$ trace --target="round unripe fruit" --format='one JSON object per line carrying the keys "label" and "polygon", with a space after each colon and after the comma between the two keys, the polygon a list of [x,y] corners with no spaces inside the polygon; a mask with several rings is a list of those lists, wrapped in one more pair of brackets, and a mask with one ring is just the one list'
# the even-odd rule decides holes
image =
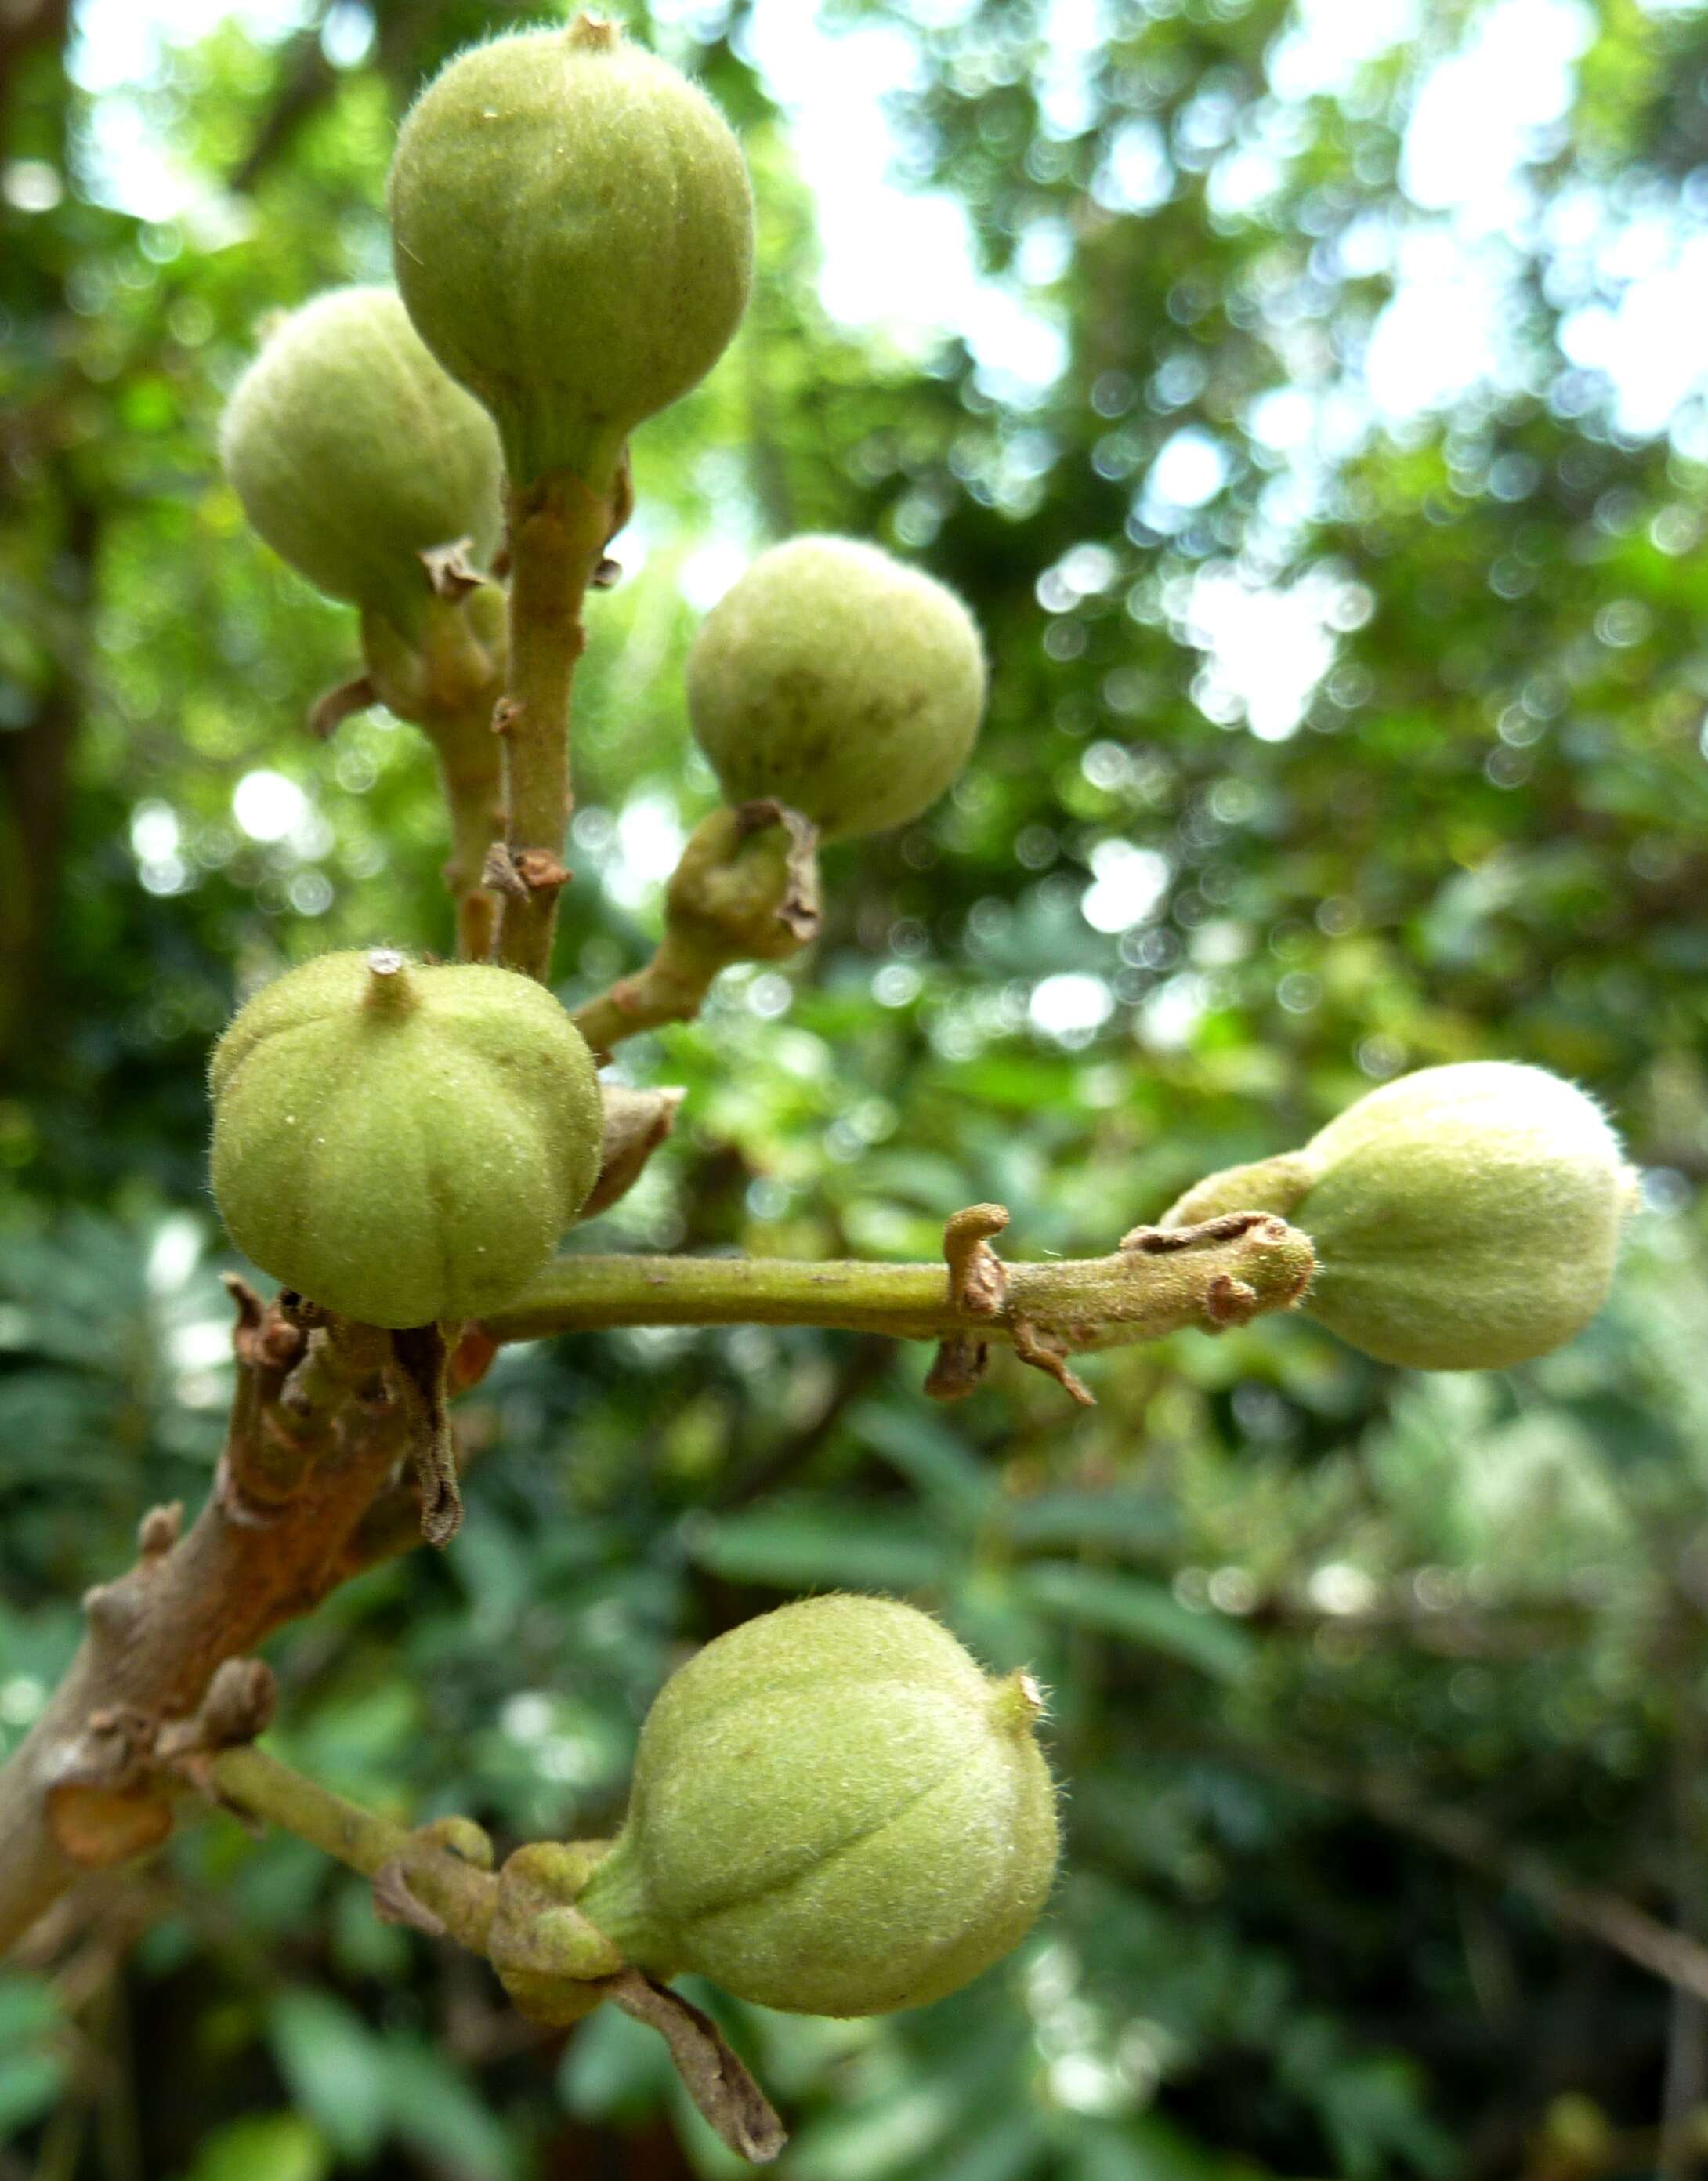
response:
{"label": "round unripe fruit", "polygon": [[576,1906],[634,1964],[659,1976],[697,1970],[741,1998],[786,2011],[855,2017],[924,2004],[957,1989],[1009,1952],[1035,1921],[1052,1884],[1058,1845],[1054,1790],[1033,1733],[1042,1700],[1028,1676],[989,1678],[940,1623],[894,1600],[837,1595],[809,1599],[755,1619],[709,1645],[667,1682],[642,1731],[628,1818],[616,1843],[592,1875]]}
{"label": "round unripe fruit", "polygon": [[217,1045],[212,1060],[213,1191],[231,1239],[257,1266],[317,1304],[371,1324],[396,1328],[476,1316],[505,1301],[539,1269],[590,1192],[601,1162],[602,1106],[592,1056],[558,1002],[533,980],[488,964],[421,966],[390,951],[327,954],[277,980],[246,1004]]}
{"label": "round unripe fruit", "polygon": [[1214,1176],[1186,1195],[1166,1217],[1176,1227],[1236,1209],[1272,1210],[1305,1231],[1315,1249],[1319,1268],[1303,1308],[1362,1351],[1384,1361],[1433,1370],[1503,1367],[1551,1352],[1582,1332],[1607,1298],[1623,1219],[1634,1202],[1634,1178],[1611,1126],[1590,1096],[1551,1072],[1529,1065],[1488,1061],[1420,1069],[1370,1092],[1325,1127],[1302,1151]]}
{"label": "round unripe fruit", "polygon": [[753,258],[752,193],[740,148],[716,108],[670,65],[629,44],[614,27],[582,19],[570,27],[504,36],[455,58],[419,98],[404,123],[392,171],[389,199],[397,280],[418,329],[446,369],[484,401],[499,422],[513,486],[565,469],[605,492],[632,428],[692,388],[722,353],[746,309]]}
{"label": "round unripe fruit", "polygon": [[433,594],[421,554],[468,538],[479,563],[489,559],[501,531],[502,456],[491,417],[441,369],[418,336],[398,295],[388,290],[361,286],[328,293],[283,320],[233,392],[221,424],[223,466],[255,529],[291,566],[329,596],[367,608],[408,632]]}
{"label": "round unripe fruit", "polygon": [[706,619],[690,651],[687,698],[692,730],[731,804],[769,797],[804,814],[827,839],[877,832],[917,817],[961,773],[977,737],[985,694],[985,664],[978,628],[961,601],[943,585],[871,545],[832,536],[807,536],[772,549],[757,559]]}

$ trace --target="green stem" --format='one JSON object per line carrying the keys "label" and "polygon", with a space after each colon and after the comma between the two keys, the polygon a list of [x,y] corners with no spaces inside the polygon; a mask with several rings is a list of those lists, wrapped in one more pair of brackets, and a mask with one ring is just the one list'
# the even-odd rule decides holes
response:
{"label": "green stem", "polygon": [[572,1013],[571,1019],[595,1055],[608,1056],[622,1040],[671,1023],[692,1020],[698,1013],[713,982],[728,964],[725,960],[708,961],[676,945],[668,930],[650,962],[633,975],[622,980]]}
{"label": "green stem", "polygon": [[1231,1210],[1262,1209],[1284,1217],[1292,1214],[1312,1185],[1315,1175],[1308,1153],[1294,1151],[1213,1173],[1188,1189],[1163,1216],[1160,1224],[1166,1228],[1178,1228],[1207,1221]]}
{"label": "green stem", "polygon": [[496,922],[496,902],[482,884],[486,857],[503,824],[502,753],[492,724],[504,682],[503,607],[496,592],[484,586],[465,595],[432,598],[412,639],[405,639],[377,616],[363,616],[363,651],[375,692],[391,711],[420,728],[434,747],[452,831],[452,853],[443,874],[456,908],[459,959],[483,961],[490,952]]}
{"label": "green stem", "polygon": [[623,1832],[596,1864],[576,1898],[576,1908],[630,1965],[664,1983],[679,1973],[682,1964],[651,1906],[645,1880],[632,1836]]}
{"label": "green stem", "polygon": [[741,2156],[760,2163],[775,2157],[785,2140],[775,2113],[710,2020],[680,1997],[642,1976],[574,1905],[604,1844],[533,1844],[516,1850],[497,1875],[460,1857],[433,1836],[462,1838],[477,1852],[490,1854],[490,1845],[477,1828],[455,1819],[414,1834],[326,1790],[252,1745],[227,1748],[207,1762],[212,1787],[234,1808],[288,1831],[377,1882],[375,1900],[393,1914],[443,1932],[491,1961],[518,2010],[533,2020],[561,2028],[609,2000],[661,2033],[691,2098],[725,2142]]}
{"label": "green stem", "polygon": [[510,599],[509,671],[499,717],[504,750],[506,842],[513,873],[499,919],[496,958],[503,965],[545,981],[548,976],[559,892],[567,875],[561,861],[570,802],[569,721],[573,671],[586,640],[581,618],[585,594],[614,525],[614,506],[570,472],[557,472],[512,494],[509,507]]}
{"label": "green stem", "polygon": [[697,1016],[716,976],[737,962],[785,960],[800,951],[818,930],[820,911],[815,831],[806,820],[768,799],[711,812],[688,837],[666,893],[664,935],[650,964],[585,1004],[572,1018],[595,1054],[607,1055],[625,1036]]}
{"label": "green stem", "polygon": [[[496,749],[490,772],[454,770],[449,752],[442,746],[439,751],[441,780],[452,826],[452,854],[444,869],[444,879],[456,907],[459,960],[482,963],[490,955],[497,924],[495,897],[483,887],[482,876],[488,850],[497,837],[502,820],[500,774]],[[485,715],[480,725],[489,743],[493,740]]]}
{"label": "green stem", "polygon": [[372,1880],[394,1864],[401,1867],[412,1896],[442,1920],[450,1935],[474,1951],[485,1952],[498,1896],[498,1879],[439,1846],[327,1790],[255,1746],[227,1749],[211,1761],[212,1778],[222,1797],[242,1812],[291,1834]]}
{"label": "green stem", "polygon": [[924,1340],[964,1333],[983,1341],[1025,1339],[1027,1329],[1081,1350],[1145,1341],[1192,1326],[1213,1331],[1298,1301],[1315,1263],[1308,1238],[1278,1219],[1262,1218],[1237,1234],[1220,1234],[1155,1254],[1138,1247],[1097,1259],[1004,1264],[1006,1294],[995,1311],[983,1315],[953,1300],[945,1265],[680,1256],[567,1256],[555,1260],[510,1303],[485,1319],[488,1331],[503,1342],[620,1327],[752,1323],[809,1326]]}

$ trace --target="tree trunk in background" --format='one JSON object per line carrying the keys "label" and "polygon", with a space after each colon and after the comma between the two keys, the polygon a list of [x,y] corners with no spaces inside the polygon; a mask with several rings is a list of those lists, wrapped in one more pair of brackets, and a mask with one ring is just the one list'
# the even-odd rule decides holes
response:
{"label": "tree trunk in background", "polygon": [[[32,635],[46,663],[25,715],[16,723],[0,723],[0,1075],[14,1075],[51,1041],[53,993],[52,936],[67,832],[70,762],[80,721],[99,522],[98,505],[80,486],[70,461],[54,454],[51,414],[41,431],[39,410],[13,417],[0,463],[0,515],[41,525],[47,605]],[[0,13],[0,156],[35,152],[18,128],[26,102],[52,106],[45,136],[63,172],[68,141],[64,52],[72,26],[72,0],[17,0]],[[57,277],[47,301],[50,311],[66,307]],[[39,63],[45,81],[30,81],[32,65]]]}
{"label": "tree trunk in background", "polygon": [[0,870],[0,1074],[21,1074],[28,1057],[50,1042],[55,1014],[52,936],[67,833],[71,759],[82,714],[83,665],[99,527],[98,508],[68,481],[59,486],[63,538],[54,560],[62,604],[47,678],[24,724],[0,732],[0,844],[3,844],[3,870]]}

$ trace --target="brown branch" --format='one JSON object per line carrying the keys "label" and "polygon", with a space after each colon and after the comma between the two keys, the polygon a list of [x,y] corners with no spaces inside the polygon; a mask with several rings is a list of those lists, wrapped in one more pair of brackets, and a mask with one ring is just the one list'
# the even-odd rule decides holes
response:
{"label": "brown branch", "polygon": [[62,1683],[28,1737],[0,1772],[0,1956],[82,1871],[115,1864],[163,1839],[172,1823],[171,1799],[141,1759],[163,1724],[195,1714],[223,1662],[248,1653],[273,1630],[314,1607],[345,1573],[348,1543],[406,1451],[409,1412],[391,1383],[388,1338],[370,1328],[317,1319],[284,1299],[267,1306],[236,1282],[238,1383],[229,1433],[212,1494],[194,1525],[180,1537],[176,1510],[156,1510],[143,1520],[134,1569],[88,1593],[86,1636]]}
{"label": "brown branch", "polygon": [[[1675,1725],[1669,1770],[1674,1847],[1672,1890],[1675,1913],[1683,1933],[1700,1943],[1708,1932],[1704,1902],[1705,1852],[1708,1845],[1701,1786],[1705,1744],[1708,1740],[1689,1665],[1680,1663],[1672,1673]],[[1703,2163],[1695,2120],[1708,2096],[1708,1995],[1675,1988],[1670,2013],[1656,2167],[1658,2181],[1691,2181]]]}
{"label": "brown branch", "polygon": [[[421,1508],[420,1487],[399,1477],[420,1438],[421,1403],[405,1380],[394,1335],[332,1317],[289,1294],[267,1306],[236,1279],[238,1383],[214,1491],[187,1534],[175,1507],[144,1518],[135,1568],[87,1596],[88,1632],[69,1671],[25,1742],[0,1773],[0,1954],[8,1949],[82,1871],[112,1866],[161,1841],[171,1828],[171,1801],[147,1761],[166,1727],[196,1715],[216,1673],[376,1558],[405,1547]],[[1224,1221],[1150,1252],[1141,1245],[1097,1261],[999,1267],[981,1254],[1000,1221],[983,1206],[955,1225],[950,1266],[809,1265],[716,1259],[588,1257],[560,1260],[511,1312],[471,1332],[444,1361],[449,1389],[474,1382],[499,1340],[579,1327],[680,1322],[805,1323],[938,1339],[959,1331],[1055,1349],[1105,1345],[1227,1322],[1218,1299],[1237,1285],[1243,1314],[1288,1306],[1307,1284],[1314,1262],[1307,1240],[1273,1217]],[[455,1476],[449,1445],[439,1446],[436,1485]]]}
{"label": "brown branch", "polygon": [[895,1353],[890,1343],[876,1336],[867,1336],[852,1343],[841,1368],[812,1418],[791,1432],[751,1468],[738,1473],[709,1495],[705,1504],[713,1513],[730,1511],[763,1499],[780,1489],[822,1445],[853,1405],[883,1379]]}
{"label": "brown branch", "polygon": [[[246,152],[227,185],[233,192],[251,193],[274,164],[289,152],[301,130],[331,102],[344,76],[327,61],[321,39],[327,10],[320,8],[305,28],[281,50],[282,66],[273,102],[262,115]],[[379,10],[377,47],[367,65],[397,85],[409,81],[423,29],[431,25],[438,0],[427,0],[427,5],[389,5]]]}
{"label": "brown branch", "polygon": [[1561,1875],[1538,1854],[1511,1846],[1496,1830],[1465,1813],[1416,1806],[1404,1792],[1379,1782],[1366,1788],[1361,1798],[1375,1815],[1491,1879],[1532,1898],[1558,1923],[1592,1937],[1651,1974],[1701,1999],[1708,2000],[1708,1946],[1665,1924],[1631,1902],[1604,1889],[1577,1884]]}

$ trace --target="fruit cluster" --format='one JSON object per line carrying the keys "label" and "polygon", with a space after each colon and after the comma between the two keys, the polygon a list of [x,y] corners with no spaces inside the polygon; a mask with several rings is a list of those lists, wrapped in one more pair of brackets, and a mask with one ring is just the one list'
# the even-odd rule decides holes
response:
{"label": "fruit cluster", "polygon": [[[574,505],[595,511],[578,580],[588,582],[626,509],[631,435],[706,373],[736,330],[751,281],[753,208],[742,157],[716,108],[672,69],[586,17],[570,28],[502,36],[452,61],[405,122],[389,190],[399,293],[360,287],[314,301],[274,330],[231,400],[222,443],[228,474],[261,536],[313,584],[361,609],[369,675],[350,702],[378,693],[429,728],[477,848],[496,781],[490,743],[560,743],[567,721],[539,715],[580,648],[576,599],[523,583],[534,527]],[[717,1640],[670,1681],[644,1727],[627,1823],[609,1850],[581,1857],[571,1906],[598,1936],[588,1959],[664,1978],[691,1968],[769,2006],[847,2015],[916,2005],[951,1991],[1008,1951],[1048,1895],[1057,1853],[1054,1793],[1033,1735],[1041,1699],[1023,1673],[989,1681],[939,1624],[896,1603],[835,1597],[783,1609]],[[330,954],[289,971],[248,1001],[213,1054],[213,1191],[237,1245],[318,1310],[443,1344],[531,1281],[596,1188],[607,1125],[590,1045],[545,984],[486,958],[492,903],[463,916],[464,960],[433,965],[388,950]],[[672,892],[662,979],[692,990],[726,959],[785,953],[808,932],[811,847],[906,823],[941,796],[969,759],[985,702],[985,650],[965,606],[940,584],[865,543],[806,536],[764,552],[704,621],[687,662],[687,715],[727,803],[697,833]],[[1615,1137],[1583,1093],[1536,1068],[1482,1063],[1424,1070],[1371,1093],[1294,1153],[1210,1178],[1173,1208],[1165,1231],[1253,1212],[1294,1220],[1314,1243],[1320,1270],[1305,1307],[1373,1357],[1434,1370],[1501,1367],[1572,1339],[1606,1296],[1630,1184]],[[507,836],[488,873],[500,896],[555,897],[554,849]],[[508,632],[492,611],[507,559],[513,576]],[[462,856],[465,908],[481,889]]]}

